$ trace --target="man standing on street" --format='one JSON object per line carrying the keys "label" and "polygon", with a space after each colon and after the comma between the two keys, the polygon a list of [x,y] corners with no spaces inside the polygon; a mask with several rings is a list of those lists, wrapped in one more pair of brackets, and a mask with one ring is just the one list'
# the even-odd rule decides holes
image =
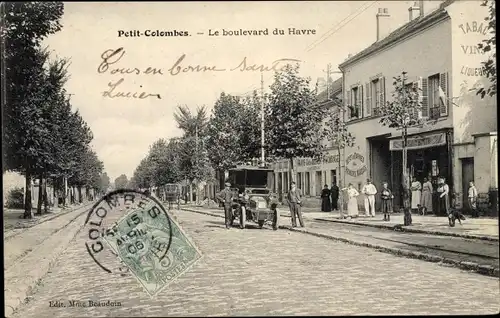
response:
{"label": "man standing on street", "polygon": [[234,195],[230,188],[231,184],[229,183],[225,183],[225,189],[222,190],[217,196],[218,199],[224,203],[225,219],[225,223],[227,230],[231,227],[233,219],[232,216],[232,207],[233,197]]}
{"label": "man standing on street", "polygon": [[301,201],[301,199],[300,190],[296,188],[296,184],[293,180],[292,182],[290,191],[288,193],[287,197],[291,214],[292,222],[292,227],[297,227],[296,221],[296,217],[298,216],[299,222],[301,227],[304,227],[304,224],[300,207]]}
{"label": "man standing on street", "polygon": [[339,189],[339,188],[334,181],[333,181],[330,191],[331,189],[331,197],[332,207],[332,211],[338,210]]}
{"label": "man standing on street", "polygon": [[365,196],[364,202],[365,210],[365,215],[368,216],[375,217],[375,194],[377,194],[377,190],[376,187],[372,184],[370,178],[369,180],[368,178],[366,183],[363,187],[362,192]]}

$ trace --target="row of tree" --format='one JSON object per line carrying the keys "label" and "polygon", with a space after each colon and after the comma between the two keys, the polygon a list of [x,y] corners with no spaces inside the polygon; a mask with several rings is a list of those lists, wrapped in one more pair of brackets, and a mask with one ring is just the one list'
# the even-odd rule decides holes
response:
{"label": "row of tree", "polygon": [[[18,172],[24,175],[26,180],[25,194],[25,218],[32,218],[31,181],[38,178],[40,187],[37,212],[42,214],[42,202],[44,202],[44,212],[48,211],[47,185],[60,189],[66,189],[66,185],[78,187],[80,194],[82,188],[94,188],[101,191],[110,180],[103,173],[103,164],[89,145],[93,138],[91,130],[78,111],[73,111],[69,95],[64,87],[68,77],[69,60],[52,56],[47,48],[42,48],[42,41],[48,36],[61,30],[60,20],[63,14],[64,6],[62,2],[28,2],[20,3],[8,2],[3,4],[2,48],[2,83],[6,84],[2,100],[4,130],[3,135],[3,172],[9,170]],[[63,202],[66,198],[66,191],[63,191]]]}
{"label": "row of tree", "polygon": [[[325,139],[344,147],[353,143],[354,139],[343,124],[340,103],[334,108],[319,106],[316,101],[316,92],[310,88],[310,79],[299,76],[299,65],[288,65],[281,71],[276,73],[268,95],[260,95],[255,92],[250,96],[243,98],[224,93],[220,95],[213,108],[211,116],[207,116],[206,107],[200,107],[193,114],[187,106],[179,106],[174,116],[178,126],[183,132],[183,137],[167,140],[159,139],[151,146],[149,152],[136,169],[129,185],[140,188],[158,187],[167,183],[176,183],[184,180],[189,184],[213,180],[216,171],[224,171],[237,164],[244,163],[259,158],[262,150],[261,137],[261,111],[264,106],[265,125],[264,148],[267,163],[279,159],[288,159],[292,163],[296,157],[312,157],[319,158],[325,153],[326,147]],[[290,181],[295,175],[292,169]]]}

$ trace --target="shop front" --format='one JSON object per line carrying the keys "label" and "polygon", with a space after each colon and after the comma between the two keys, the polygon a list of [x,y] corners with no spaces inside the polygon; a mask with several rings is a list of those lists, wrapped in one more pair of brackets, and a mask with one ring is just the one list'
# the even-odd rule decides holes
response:
{"label": "shop front", "polygon": [[[452,130],[444,130],[430,133],[414,135],[408,137],[407,144],[408,154],[407,167],[411,177],[415,177],[419,182],[423,183],[425,177],[431,181],[436,190],[438,177],[444,177],[450,188],[450,192],[453,193],[452,162],[452,153],[451,148],[452,134]],[[403,172],[402,158],[403,142],[400,136],[399,138],[390,140],[391,162],[391,178],[394,195],[394,207],[396,211],[402,206],[402,176]],[[437,197],[433,197],[433,211],[437,211]]]}

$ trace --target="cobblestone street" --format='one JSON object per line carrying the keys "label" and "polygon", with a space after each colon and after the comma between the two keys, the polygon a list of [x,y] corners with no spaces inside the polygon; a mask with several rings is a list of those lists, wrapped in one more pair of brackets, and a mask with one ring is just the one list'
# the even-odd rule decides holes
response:
{"label": "cobblestone street", "polygon": [[[226,230],[223,226],[223,219],[184,211],[174,213],[181,226],[203,253],[202,259],[152,300],[133,277],[106,273],[97,266],[86,252],[84,242],[87,232],[83,230],[61,256],[49,274],[44,278],[27,303],[21,307],[13,317],[144,316],[272,315],[307,315],[460,314],[498,314],[500,307],[498,278],[488,277],[417,260],[401,258],[369,249],[284,230],[273,231],[267,228],[260,230],[255,228]],[[49,307],[49,301],[61,301],[67,304],[69,300],[87,302],[91,300],[121,302],[120,307]],[[459,297],[446,297],[451,291],[459,291]]]}

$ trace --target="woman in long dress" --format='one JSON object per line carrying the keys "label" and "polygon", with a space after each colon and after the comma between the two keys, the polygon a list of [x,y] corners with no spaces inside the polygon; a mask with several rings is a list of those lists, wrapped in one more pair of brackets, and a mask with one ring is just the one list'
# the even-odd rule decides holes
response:
{"label": "woman in long dress", "polygon": [[355,189],[351,183],[350,182],[347,189],[348,203],[347,210],[348,218],[354,218],[358,216],[358,207],[357,196],[359,196],[359,192]]}
{"label": "woman in long dress", "polygon": [[412,212],[418,211],[420,207],[421,201],[421,193],[422,187],[420,182],[414,177],[413,178],[411,186],[411,206]]}
{"label": "woman in long dress", "polygon": [[438,214],[447,216],[450,218],[453,216],[450,214],[449,191],[449,187],[446,183],[446,182],[445,178],[440,178],[438,181],[438,186],[437,191],[439,195],[439,197]]}
{"label": "woman in long dress", "polygon": [[432,199],[433,187],[431,181],[426,178],[424,178],[424,182],[422,188],[421,204],[422,208],[422,215],[426,215],[424,214],[433,211],[432,203]]}
{"label": "woman in long dress", "polygon": [[330,198],[331,192],[328,188],[328,185],[325,185],[323,190],[322,191],[321,196],[322,200],[322,204],[321,211],[324,212],[331,212],[331,205]]}

